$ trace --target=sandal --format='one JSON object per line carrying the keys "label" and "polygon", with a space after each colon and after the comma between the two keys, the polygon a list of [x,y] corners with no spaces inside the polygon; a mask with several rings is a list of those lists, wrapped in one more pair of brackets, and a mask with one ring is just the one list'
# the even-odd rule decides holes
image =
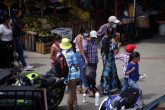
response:
{"label": "sandal", "polygon": [[84,91],[81,87],[77,87],[76,93],[79,94],[83,94],[84,92]]}
{"label": "sandal", "polygon": [[86,94],[90,97],[94,97],[94,93],[91,89],[87,89],[86,92]]}

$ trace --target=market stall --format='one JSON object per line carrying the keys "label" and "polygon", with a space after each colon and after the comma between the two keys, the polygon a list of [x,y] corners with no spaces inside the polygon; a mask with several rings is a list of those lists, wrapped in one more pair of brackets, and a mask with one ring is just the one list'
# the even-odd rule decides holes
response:
{"label": "market stall", "polygon": [[[25,24],[26,31],[25,40],[25,48],[26,50],[35,51],[42,54],[46,54],[50,52],[50,48],[53,42],[53,35],[54,33],[63,35],[61,36],[63,37],[67,37],[71,40],[73,40],[76,35],[78,35],[81,25],[87,25],[90,29],[94,29],[95,27],[95,21],[90,18],[90,13],[86,10],[81,8],[77,5],[76,5],[75,1],[69,0],[71,1],[65,0],[51,0],[45,1],[41,0],[39,3],[39,0],[36,0],[32,2],[29,2],[25,4],[24,17],[22,20]],[[69,36],[64,32],[69,29],[69,33],[71,33]],[[62,31],[58,29],[64,29],[65,31],[63,32]],[[66,34],[60,34],[64,33]]]}

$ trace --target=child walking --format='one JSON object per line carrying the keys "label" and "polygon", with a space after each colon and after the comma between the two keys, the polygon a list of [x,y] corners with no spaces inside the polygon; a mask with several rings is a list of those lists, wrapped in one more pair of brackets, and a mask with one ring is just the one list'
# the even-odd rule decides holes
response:
{"label": "child walking", "polygon": [[[140,91],[140,89],[137,83],[137,82],[139,79],[139,64],[138,64],[140,60],[140,53],[138,52],[133,52],[130,56],[129,62],[126,69],[126,75],[130,76],[129,77],[128,83],[130,87],[136,88],[137,89]],[[139,95],[137,102],[136,101],[136,105],[139,109],[141,107],[140,98],[140,97]]]}
{"label": "child walking", "polygon": [[132,44],[127,44],[124,49],[125,49],[125,53],[118,55],[120,56],[115,56],[116,59],[122,61],[123,63],[122,67],[123,65],[123,76],[124,80],[122,88],[121,92],[122,91],[123,91],[128,88],[128,80],[129,76],[124,73],[126,73],[126,69],[129,61],[130,56],[134,51],[134,50],[136,47],[136,45]]}
{"label": "child walking", "polygon": [[89,62],[89,63],[86,68],[86,77],[88,86],[94,91],[96,92],[97,91],[96,84],[96,74],[98,59],[97,45],[96,41],[97,37],[97,32],[94,30],[93,29],[90,33],[90,40],[87,47],[87,58]]}

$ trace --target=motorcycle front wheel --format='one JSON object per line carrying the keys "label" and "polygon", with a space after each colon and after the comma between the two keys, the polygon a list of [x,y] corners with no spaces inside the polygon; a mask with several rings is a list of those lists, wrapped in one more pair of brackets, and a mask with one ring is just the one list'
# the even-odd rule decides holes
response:
{"label": "motorcycle front wheel", "polygon": [[63,98],[65,90],[65,87],[56,87],[51,90],[48,90],[47,97],[47,101],[49,110],[52,110],[58,107],[58,106],[61,102]]}

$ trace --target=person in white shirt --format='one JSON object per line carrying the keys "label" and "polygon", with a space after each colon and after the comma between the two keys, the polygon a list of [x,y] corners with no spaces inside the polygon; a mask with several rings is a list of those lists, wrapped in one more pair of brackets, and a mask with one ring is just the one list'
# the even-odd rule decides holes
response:
{"label": "person in white shirt", "polygon": [[0,17],[2,22],[0,25],[0,68],[12,68],[14,66],[14,62],[13,49],[13,39],[12,34],[13,36],[11,25],[10,27],[9,21],[10,23],[9,16],[8,14],[5,14]]}

